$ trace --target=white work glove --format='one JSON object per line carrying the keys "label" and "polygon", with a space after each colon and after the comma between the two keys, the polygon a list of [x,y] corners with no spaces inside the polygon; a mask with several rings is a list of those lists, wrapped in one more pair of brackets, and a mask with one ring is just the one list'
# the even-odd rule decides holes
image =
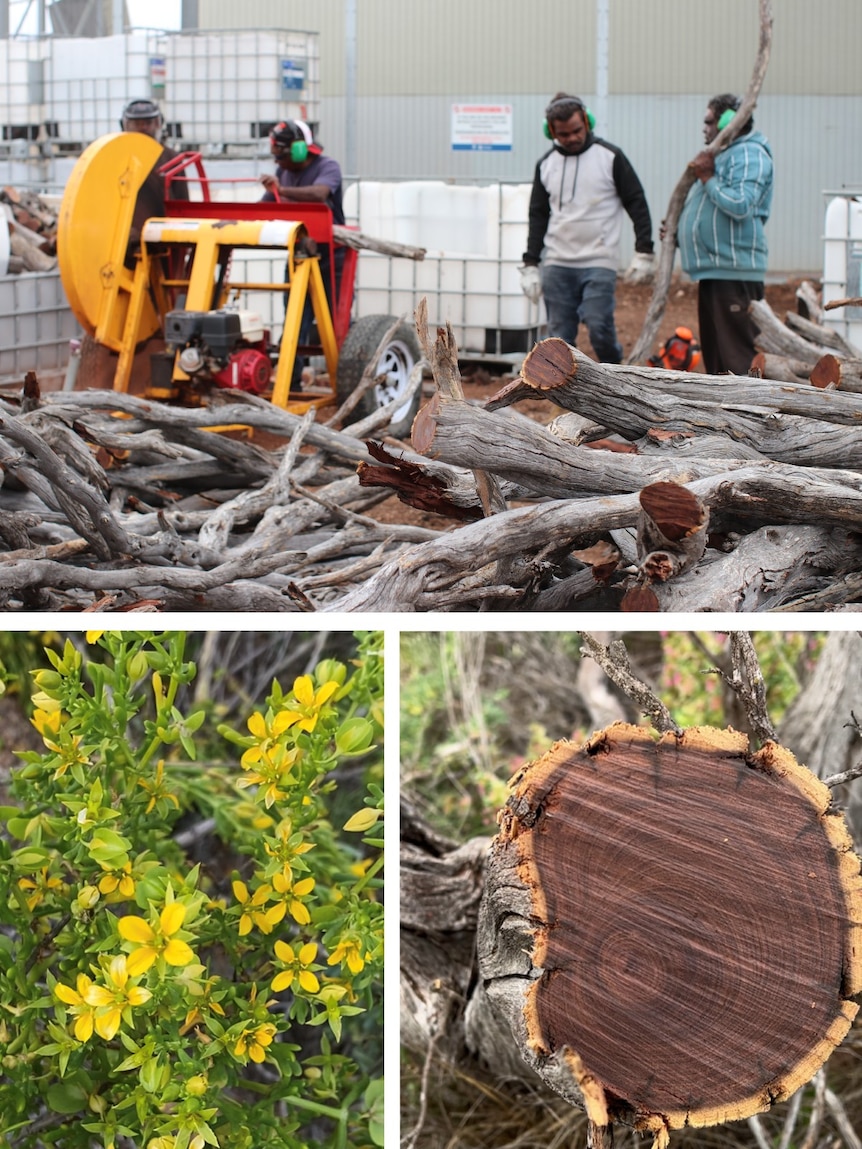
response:
{"label": "white work glove", "polygon": [[534,304],[538,303],[542,295],[541,275],[538,267],[533,265],[525,265],[518,268],[520,274],[521,288],[525,296]]}
{"label": "white work glove", "polygon": [[647,253],[635,252],[631,262],[623,277],[624,281],[631,284],[639,284],[651,282],[654,278],[657,267],[657,258],[653,253]]}

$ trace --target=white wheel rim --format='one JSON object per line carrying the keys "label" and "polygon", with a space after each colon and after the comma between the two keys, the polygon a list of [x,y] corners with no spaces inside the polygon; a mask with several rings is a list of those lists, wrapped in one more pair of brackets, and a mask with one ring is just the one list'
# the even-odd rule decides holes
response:
{"label": "white wheel rim", "polygon": [[[410,375],[414,365],[414,357],[408,345],[398,340],[394,340],[387,344],[377,363],[375,372],[377,376],[385,375],[385,379],[381,380],[374,388],[375,396],[378,406],[382,407],[404,395],[409,385]],[[391,422],[398,422],[409,414],[412,397],[396,409],[391,418]]]}

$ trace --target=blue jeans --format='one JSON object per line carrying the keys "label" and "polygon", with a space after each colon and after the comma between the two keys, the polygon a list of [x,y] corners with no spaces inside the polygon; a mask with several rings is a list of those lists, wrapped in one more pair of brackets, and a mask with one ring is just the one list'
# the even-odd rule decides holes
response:
{"label": "blue jeans", "polygon": [[558,337],[576,347],[579,324],[583,323],[587,328],[594,351],[600,362],[618,363],[622,362],[622,348],[618,341],[614,320],[616,272],[605,268],[576,268],[559,265],[542,266],[542,287],[548,319],[548,337]]}

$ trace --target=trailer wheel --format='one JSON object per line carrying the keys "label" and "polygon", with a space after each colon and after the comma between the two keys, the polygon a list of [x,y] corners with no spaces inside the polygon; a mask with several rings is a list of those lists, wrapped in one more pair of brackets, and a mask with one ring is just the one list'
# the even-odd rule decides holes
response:
{"label": "trailer wheel", "polygon": [[[415,330],[405,321],[400,323],[390,339],[381,350],[375,368],[375,375],[386,377],[367,390],[347,419],[348,423],[364,418],[405,393],[414,367],[422,356]],[[394,317],[383,315],[372,315],[361,318],[350,328],[339,353],[336,393],[339,404],[343,403],[360,383],[364,372],[384,336],[394,321]],[[393,413],[390,425],[390,434],[397,438],[408,437],[421,401],[421,387]]]}

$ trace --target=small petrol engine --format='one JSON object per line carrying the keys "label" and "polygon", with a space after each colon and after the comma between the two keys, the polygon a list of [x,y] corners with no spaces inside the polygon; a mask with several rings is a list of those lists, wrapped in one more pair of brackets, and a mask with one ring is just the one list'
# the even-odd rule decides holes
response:
{"label": "small petrol engine", "polygon": [[270,384],[272,365],[267,349],[269,332],[264,328],[261,317],[253,311],[226,308],[208,312],[180,310],[168,311],[165,320],[165,337],[168,347],[179,352],[178,365],[190,378],[210,380],[219,387],[259,394],[265,393]]}

